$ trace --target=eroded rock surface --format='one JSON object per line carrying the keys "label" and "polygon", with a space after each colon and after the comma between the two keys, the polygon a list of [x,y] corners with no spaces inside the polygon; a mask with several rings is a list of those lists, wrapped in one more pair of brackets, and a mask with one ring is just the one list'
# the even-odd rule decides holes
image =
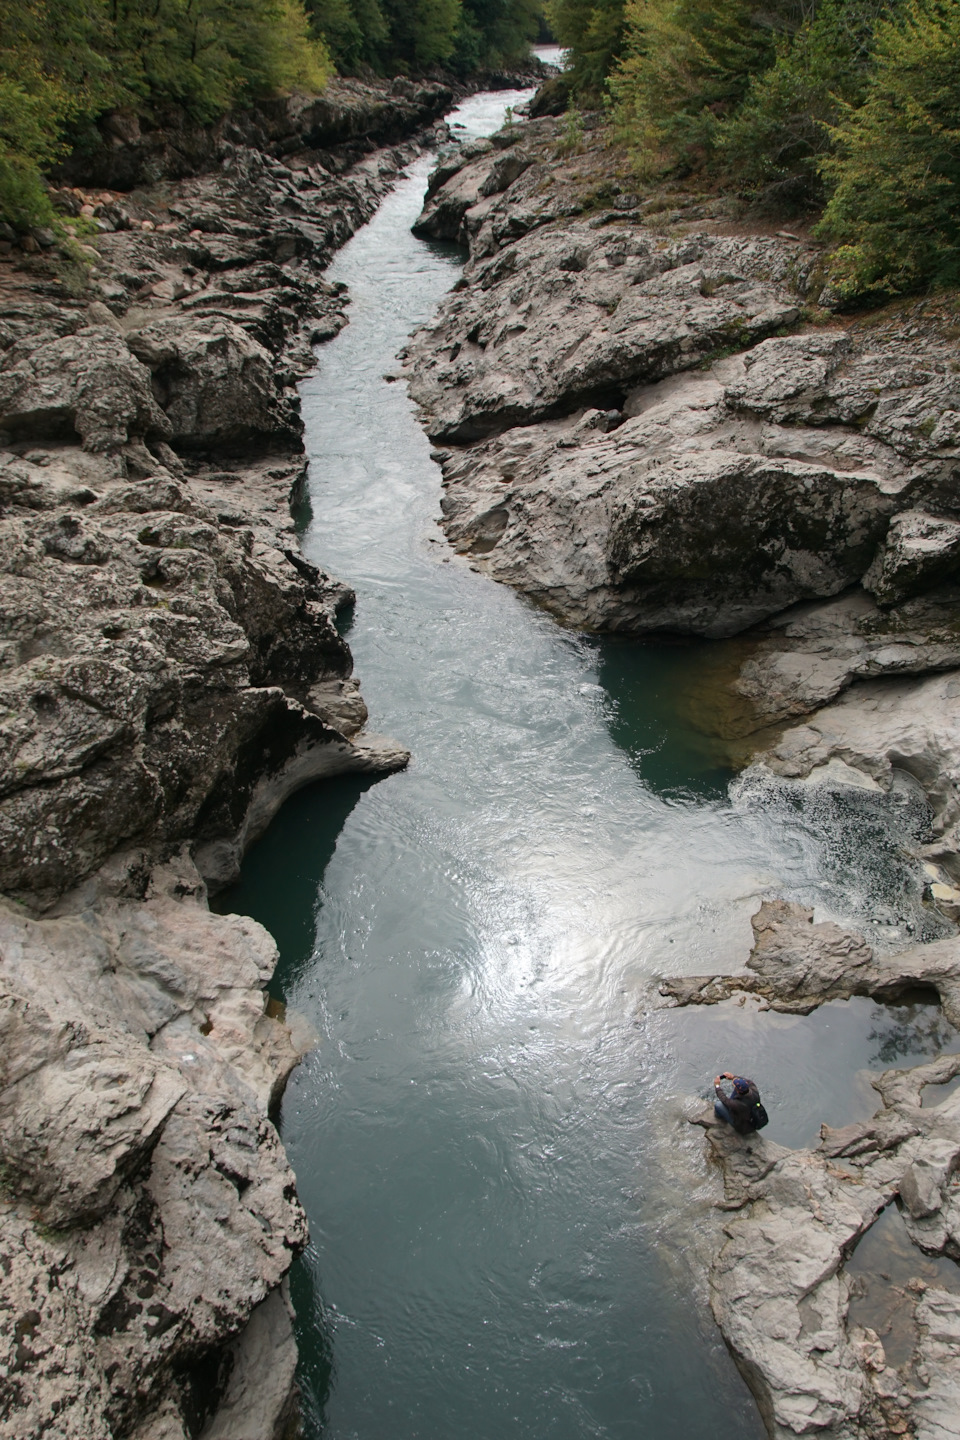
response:
{"label": "eroded rock surface", "polygon": [[[305,1041],[266,1013],[264,987],[277,961],[273,939],[251,919],[210,915],[201,879],[185,854],[158,868],[142,850],[121,856],[61,903],[56,915],[30,920],[18,907],[0,906],[3,1055],[0,1126],[4,1165],[0,1223],[6,1314],[0,1434],[21,1439],[55,1433],[67,1437],[163,1434],[185,1436],[196,1407],[213,1409],[219,1394],[207,1371],[227,1366],[230,1343],[281,1282],[307,1231],[291,1174],[268,1113]],[[154,1432],[143,1420],[166,1406],[168,1428]]]}
{"label": "eroded rock surface", "polygon": [[[265,988],[277,961],[275,943],[253,920],[209,913],[206,888],[233,880],[244,848],[298,785],[346,770],[394,771],[410,758],[401,746],[365,733],[366,709],[335,614],[353,594],[301,556],[290,507],[303,499],[305,471],[296,381],[312,363],[311,345],[344,325],[346,297],[322,277],[327,260],[373,210],[419,142],[377,151],[368,139],[369,106],[353,128],[334,107],[296,113],[295,153],[244,144],[244,130],[207,137],[217,169],[120,196],[59,191],[58,204],[91,214],[101,231],[82,287],[43,253],[0,265],[0,906],[0,1349],[0,1434],[10,1440],[196,1440],[284,1440],[296,1431],[296,1351],[284,1278],[307,1233],[293,1178],[272,1119],[288,1073],[310,1040],[295,1023],[275,1018]],[[383,139],[402,141],[428,102],[412,91],[382,96]],[[178,138],[116,134],[115,163],[147,166]],[[345,148],[319,151],[305,139],[328,145],[339,124],[347,128]],[[184,170],[203,169],[203,155],[180,152]]]}
{"label": "eroded rock surface", "polygon": [[[927,1108],[921,1105],[924,1088],[960,1075],[960,1055],[949,1055],[909,1071],[889,1071],[874,1080],[883,1104],[871,1120],[836,1129],[823,1125],[816,1150],[791,1151],[757,1135],[743,1139],[708,1115],[698,1118],[723,1177],[723,1240],[710,1271],[711,1302],[716,1319],[755,1396],[772,1440],[827,1433],[838,1440],[911,1434],[918,1440],[941,1440],[955,1433],[960,1400],[960,1354],[956,1342],[960,1295],[917,1278],[903,1287],[897,1300],[915,1337],[911,1355],[899,1365],[890,1362],[878,1333],[851,1320],[850,1304],[855,1285],[845,1267],[856,1246],[886,1207],[899,1201],[907,1233],[920,1252],[960,1259],[960,1091]],[[805,1011],[828,999],[860,993],[889,1000],[919,982],[936,987],[954,1024],[960,1017],[960,942],[954,939],[889,957],[876,957],[860,937],[831,924],[814,925],[811,912],[783,901],[765,904],[754,918],[755,944],[743,975],[666,980],[660,992],[677,1004],[713,1003],[737,992],[762,995],[773,1008]]]}
{"label": "eroded rock surface", "polygon": [[930,841],[921,849],[928,862],[947,871],[940,879],[960,880],[960,727],[957,722],[960,672],[954,670],[915,681],[875,681],[854,686],[836,701],[786,732],[773,748],[759,756],[755,764],[763,771],[814,783],[859,784],[889,791],[896,774],[906,774],[918,785],[931,809]]}
{"label": "eroded rock surface", "polygon": [[[960,398],[949,329],[922,314],[845,325],[832,320],[818,252],[794,236],[734,234],[720,207],[689,204],[662,217],[653,201],[613,193],[613,210],[595,210],[599,189],[574,184],[557,123],[545,118],[513,129],[440,165],[418,230],[459,238],[472,252],[461,283],[410,346],[407,372],[444,477],[443,523],[450,539],[479,569],[523,591],[571,625],[636,633],[683,632],[714,637],[738,633],[803,601],[830,598],[862,583],[885,610],[923,596],[959,572],[956,416]],[[832,694],[859,674],[885,673],[870,662],[852,663]],[[579,165],[598,164],[595,149]]]}

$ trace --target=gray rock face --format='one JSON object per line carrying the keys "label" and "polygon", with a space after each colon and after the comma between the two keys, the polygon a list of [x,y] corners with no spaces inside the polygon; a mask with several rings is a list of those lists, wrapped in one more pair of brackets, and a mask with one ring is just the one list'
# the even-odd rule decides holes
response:
{"label": "gray rock face", "polygon": [[160,178],[179,180],[211,172],[238,146],[263,154],[289,155],[309,148],[330,154],[330,159],[342,159],[343,148],[355,143],[361,155],[369,141],[388,146],[408,138],[440,118],[453,101],[451,89],[436,83],[411,84],[402,92],[387,81],[334,77],[321,97],[294,92],[227,115],[213,125],[200,125],[181,113],[169,109],[155,125],[124,109],[107,113],[97,122],[103,138],[99,144],[86,144],[82,154],[66,157],[56,172],[69,183],[126,190],[155,183]]}
{"label": "gray rock face", "polygon": [[788,730],[774,747],[759,756],[756,764],[774,773],[815,783],[858,783],[888,790],[896,772],[905,772],[920,786],[932,810],[931,839],[923,852],[931,864],[942,865],[954,881],[960,879],[960,732],[957,725],[957,704],[960,693],[960,672],[955,670],[914,682],[906,680],[872,681],[853,687],[835,703],[810,716],[805,723]]}
{"label": "gray rock face", "polygon": [[663,980],[659,992],[678,1004],[717,1004],[733,995],[750,994],[760,996],[770,1008],[789,1013],[807,1014],[827,1001],[861,994],[889,1002],[926,984],[937,990],[945,1015],[955,1024],[960,1024],[960,942],[955,938],[912,947],[895,956],[876,956],[864,939],[830,922],[813,924],[813,912],[790,902],[765,901],[753,919],[754,943],[745,972],[725,977],[690,976]]}
{"label": "gray rock face", "polygon": [[298,450],[302,431],[298,399],[293,389],[279,391],[271,354],[236,323],[223,317],[176,316],[162,319],[126,335],[128,347],[151,371],[154,390],[170,423],[170,440],[179,448],[215,447],[220,452],[257,443]]}
{"label": "gray rock face", "polygon": [[[309,345],[345,324],[343,294],[321,277],[332,252],[370,215],[412,149],[289,157],[287,165],[222,137],[221,169],[175,186],[96,201],[101,232],[84,298],[56,294],[56,277],[39,253],[5,279],[0,358],[0,1306],[0,1436],[5,1440],[197,1440],[289,1440],[296,1429],[296,1351],[284,1278],[307,1233],[293,1178],[272,1120],[289,1072],[311,1040],[302,1022],[276,1020],[264,989],[278,959],[275,944],[253,920],[209,914],[206,886],[234,880],[243,851],[297,786],[345,770],[390,771],[408,762],[403,747],[365,733],[366,711],[334,613],[353,593],[301,557],[291,513],[305,480],[294,379],[314,362]],[[382,119],[410,113],[421,101],[386,102]],[[118,147],[136,149],[142,136],[117,133]]]}
{"label": "gray rock face", "polygon": [[951,584],[883,610],[862,589],[852,590],[835,599],[797,606],[774,617],[755,634],[732,682],[732,690],[749,703],[749,713],[738,719],[741,734],[810,713],[835,698],[854,681],[954,669],[960,665],[960,633],[957,626],[960,591]]}
{"label": "gray rock face", "polygon": [[[888,1071],[874,1081],[884,1104],[871,1120],[834,1130],[824,1124],[817,1150],[791,1151],[755,1135],[743,1140],[709,1115],[698,1118],[724,1179],[724,1238],[710,1271],[713,1313],[755,1396],[772,1440],[827,1433],[839,1440],[883,1440],[906,1432],[934,1440],[955,1433],[960,1393],[960,1366],[956,1341],[960,1297],[916,1279],[900,1291],[900,1316],[917,1335],[912,1354],[899,1368],[890,1363],[878,1334],[851,1322],[851,1281],[844,1267],[851,1252],[881,1212],[900,1196],[909,1237],[925,1252],[960,1257],[960,1208],[954,1176],[960,1157],[960,1095],[954,1094],[932,1108],[920,1108],[923,1088],[960,1074],[960,1056],[950,1055],[910,1071]],[[714,1003],[723,995],[761,993],[775,1008],[798,1009],[840,994],[867,993],[884,1000],[921,978],[939,988],[947,1012],[960,1019],[960,944],[955,939],[890,958],[874,956],[861,938],[831,925],[815,925],[801,906],[766,903],[754,919],[756,942],[743,975],[666,980],[660,990],[677,1004]]]}
{"label": "gray rock face", "polygon": [[[226,1373],[231,1342],[246,1348],[248,1379],[257,1375],[258,1353],[287,1358],[274,1377],[290,1391],[292,1337],[285,1307],[269,1300],[307,1234],[290,1171],[267,1113],[300,1053],[288,1027],[265,1014],[265,984],[276,963],[276,947],[262,927],[244,917],[210,915],[199,876],[185,857],[157,870],[143,851],[127,854],[62,905],[57,917],[30,921],[16,908],[1,906],[3,1068],[0,1122],[5,1166],[0,1228],[8,1325],[4,1326],[0,1435],[29,1438],[54,1432],[72,1440],[131,1433],[145,1415],[166,1410],[170,1435],[186,1436],[189,1410],[218,1402],[217,1367]],[[242,1371],[234,1367],[230,1393],[241,1390]]]}
{"label": "gray rock face", "polygon": [[[354,744],[310,708],[310,687],[346,679],[352,666],[346,645],[335,631],[334,610],[342,592],[330,579],[304,565],[297,568],[262,515],[258,527],[223,525],[189,482],[175,478],[158,460],[152,476],[138,481],[112,481],[71,446],[47,451],[42,466],[7,454],[0,471],[14,497],[0,521],[4,541],[0,602],[5,620],[0,686],[7,718],[0,736],[0,883],[8,894],[48,900],[102,863],[119,844],[138,839],[221,841],[257,833],[291,785],[341,768],[377,768],[376,754]],[[257,469],[237,469],[230,478],[256,489]],[[300,473],[300,462],[286,465],[286,489],[289,492]],[[404,763],[403,751],[382,752],[387,768]],[[265,786],[273,787],[277,803],[266,804]],[[251,834],[247,812],[259,813]]]}
{"label": "gray rock face", "polygon": [[800,446],[793,426],[762,425],[734,410],[728,395],[744,375],[744,361],[735,357],[701,372],[630,390],[612,433],[604,411],[577,412],[570,419],[513,429],[474,448],[439,452],[444,472],[443,522],[452,542],[489,574],[516,586],[570,623],[589,628],[643,632],[684,631],[715,636],[735,633],[803,599],[834,594],[858,580],[872,561],[906,479],[902,465],[868,440],[831,431],[815,432]]}
{"label": "gray rock face", "polygon": [[411,395],[424,410],[428,433],[439,442],[471,443],[488,433],[620,397],[627,387],[693,368],[718,349],[758,339],[799,318],[798,300],[791,283],[796,259],[793,246],[699,236],[672,242],[642,231],[596,230],[576,221],[556,231],[537,231],[467,271],[469,285],[446,300],[437,321],[420,333],[412,352]]}
{"label": "gray rock face", "polygon": [[873,562],[863,578],[864,587],[874,595],[880,604],[891,605],[929,588],[934,584],[955,574],[960,566],[960,523],[946,518],[937,518],[920,511],[907,511],[896,516]]}
{"label": "gray rock face", "polygon": [[[925,594],[956,571],[956,472],[960,387],[952,366],[953,341],[943,329],[893,318],[877,324],[777,333],[797,326],[822,284],[817,254],[789,238],[714,233],[725,228],[644,220],[638,197],[614,196],[614,211],[585,220],[574,215],[592,202],[572,189],[553,121],[543,120],[505,132],[487,149],[441,166],[416,229],[458,238],[472,250],[462,282],[413,341],[407,357],[410,386],[444,470],[444,526],[455,545],[483,571],[512,584],[574,626],[640,633],[675,631],[712,636],[732,635],[805,600],[832,597],[862,581],[885,608]],[[521,169],[503,189],[509,155]],[[877,672],[852,662],[849,675]]]}
{"label": "gray rock face", "polygon": [[86,449],[100,453],[115,449],[134,437],[168,438],[172,428],[152,395],[149,372],[137,361],[111,326],[83,326],[70,335],[40,343],[31,354],[0,367],[0,427],[15,439],[67,438],[80,436]]}

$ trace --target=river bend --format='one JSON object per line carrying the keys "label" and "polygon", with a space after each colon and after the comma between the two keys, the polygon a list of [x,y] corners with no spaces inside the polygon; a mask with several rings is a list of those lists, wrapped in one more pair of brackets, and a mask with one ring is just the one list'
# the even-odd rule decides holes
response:
{"label": "river bend", "polygon": [[[769,1134],[789,1145],[810,1143],[822,1118],[836,1125],[873,1108],[865,1069],[928,1048],[936,1017],[910,1007],[886,1013],[864,1001],[826,1007],[808,1019],[731,1011],[638,1014],[652,975],[733,969],[748,953],[750,915],[764,895],[782,895],[899,935],[916,899],[900,873],[896,828],[910,822],[896,798],[864,810],[737,786],[677,713],[673,695],[700,652],[579,638],[450,554],[438,527],[439,475],[402,385],[389,380],[398,350],[455,281],[463,256],[411,236],[432,160],[423,158],[336,260],[329,276],[350,286],[350,325],[320,352],[318,369],[303,385],[312,503],[305,554],[358,590],[349,636],[374,728],[412,748],[410,771],[376,783],[347,777],[297,795],[251,854],[227,907],[257,915],[282,947],[276,992],[315,1026],[320,1042],[290,1080],[281,1127],[312,1229],[311,1247],[294,1272],[307,1437],[335,1440],[638,1440],[758,1440],[763,1427],[709,1317],[693,1249],[707,1212],[699,1133],[681,1124],[682,1107],[720,1067],[756,1075],[774,1119]],[[490,133],[519,94],[473,97],[452,118],[464,134]]]}

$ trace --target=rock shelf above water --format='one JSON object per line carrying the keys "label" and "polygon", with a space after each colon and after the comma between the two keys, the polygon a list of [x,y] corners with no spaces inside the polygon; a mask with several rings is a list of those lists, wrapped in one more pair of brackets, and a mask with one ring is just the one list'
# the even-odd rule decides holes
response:
{"label": "rock shelf above water", "polygon": [[[909,1312],[915,1344],[906,1362],[889,1364],[880,1336],[850,1319],[853,1282],[845,1266],[856,1246],[887,1206],[899,1202],[908,1235],[920,1253],[960,1260],[960,1093],[954,1092],[929,1109],[920,1104],[925,1086],[942,1084],[960,1074],[960,1055],[946,1055],[909,1071],[889,1070],[872,1081],[883,1103],[872,1119],[835,1129],[823,1124],[818,1148],[793,1152],[758,1135],[742,1138],[708,1114],[696,1117],[723,1177],[723,1234],[709,1273],[713,1314],[755,1395],[772,1440],[827,1433],[839,1440],[909,1434],[917,1440],[940,1440],[953,1432],[960,1401],[960,1293],[917,1278],[902,1290],[898,1305]],[[804,1013],[827,1000],[865,994],[890,1002],[920,986],[937,990],[948,1018],[960,1020],[960,941],[953,939],[914,948],[897,956],[876,956],[860,937],[831,923],[814,924],[812,913],[795,904],[768,901],[753,918],[755,943],[744,972],[729,976],[668,978],[659,987],[668,1004],[713,1004],[734,994],[760,995],[771,1008]]]}
{"label": "rock shelf above water", "polygon": [[201,136],[108,135],[101,161],[116,184],[148,175],[148,186],[98,197],[63,189],[60,204],[92,213],[101,232],[80,278],[50,251],[0,260],[0,754],[0,1145],[0,1266],[7,1323],[0,1346],[0,1436],[164,1440],[288,1434],[296,1419],[296,1350],[284,1277],[307,1236],[293,1176],[271,1118],[290,1070],[311,1041],[294,1017],[274,1016],[265,990],[278,958],[272,938],[252,920],[209,913],[207,891],[235,878],[242,853],[295,787],[347,770],[387,773],[408,763],[404,747],[365,732],[366,710],[336,618],[353,592],[302,557],[290,508],[306,498],[297,379],[313,365],[311,345],[343,327],[347,297],[322,276],[331,255],[371,214],[425,137],[405,139],[449,103],[449,90],[401,85],[396,91],[348,84],[308,112],[292,104]]}

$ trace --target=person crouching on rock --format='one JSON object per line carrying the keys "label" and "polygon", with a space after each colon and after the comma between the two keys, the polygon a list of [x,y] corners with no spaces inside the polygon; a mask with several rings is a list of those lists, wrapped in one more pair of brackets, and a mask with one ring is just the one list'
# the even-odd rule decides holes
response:
{"label": "person crouching on rock", "polygon": [[[714,1084],[716,1098],[714,1108],[716,1117],[732,1127],[738,1134],[748,1135],[768,1124],[768,1116],[760,1100],[759,1091],[753,1080],[735,1076],[728,1071],[715,1077]],[[732,1081],[733,1091],[729,1097],[721,1087],[721,1080]]]}

